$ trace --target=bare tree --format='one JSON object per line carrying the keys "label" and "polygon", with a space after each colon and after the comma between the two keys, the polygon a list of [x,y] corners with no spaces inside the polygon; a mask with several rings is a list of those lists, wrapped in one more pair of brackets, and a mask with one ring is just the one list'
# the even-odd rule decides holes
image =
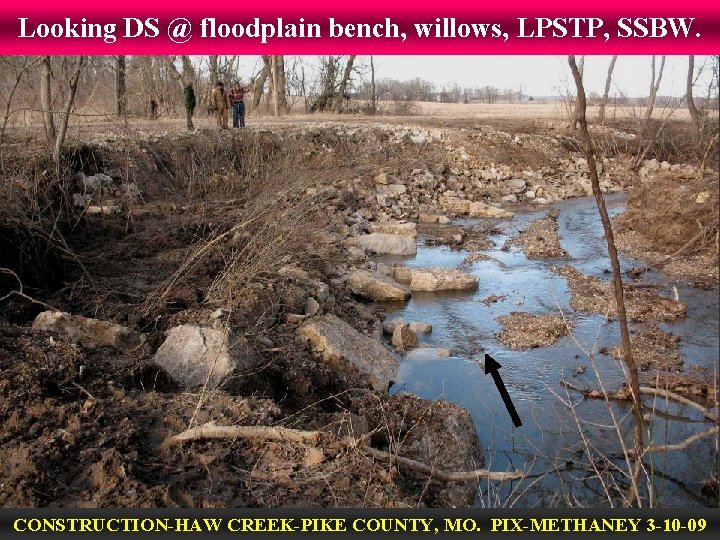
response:
{"label": "bare tree", "polygon": [[651,118],[655,102],[662,78],[666,57],[662,55],[659,70],[656,75],[656,56],[653,54],[651,61],[651,74],[650,93],[649,93],[647,106],[644,117],[646,121]]}
{"label": "bare tree", "polygon": [[116,109],[116,115],[123,118],[126,114],[127,105],[126,86],[126,60],[125,56],[118,55],[115,59],[115,79],[116,97],[115,101]]}
{"label": "bare tree", "polygon": [[22,80],[30,70],[35,68],[42,59],[32,57],[25,56],[21,57],[12,57],[9,59],[5,57],[1,57],[3,62],[14,71],[14,77],[7,76],[5,80],[9,82],[12,81],[8,88],[3,100],[5,105],[5,109],[0,127],[0,151],[2,148],[2,143],[7,126],[13,113],[12,105],[15,95]]}
{"label": "bare tree", "polygon": [[262,56],[263,66],[259,74],[255,78],[252,85],[252,95],[251,102],[253,111],[257,110],[260,104],[266,82],[270,77],[270,64],[268,56]]}
{"label": "bare tree", "polygon": [[614,55],[611,60],[608,69],[605,84],[604,93],[600,105],[598,115],[598,121],[604,124],[605,120],[605,113],[607,102],[609,97],[609,93],[611,84],[612,76],[617,59],[617,55]]}
{"label": "bare tree", "polygon": [[693,97],[694,71],[694,55],[689,55],[688,60],[687,85],[686,90],[686,101],[693,130],[693,137],[696,144],[700,143],[701,135],[701,131],[699,113]]}
{"label": "bare tree", "polygon": [[372,114],[376,114],[377,110],[377,92],[375,80],[375,72],[373,56],[371,54],[370,58],[371,76],[371,110]]}
{"label": "bare tree", "polygon": [[56,132],[53,112],[52,93],[52,70],[50,60],[50,56],[43,56],[40,65],[40,99],[47,144],[51,147],[56,137]]}
{"label": "bare tree", "polygon": [[631,475],[632,486],[630,496],[630,505],[636,500],[640,505],[639,484],[642,463],[640,458],[643,454],[644,443],[643,438],[643,417],[641,408],[639,379],[637,367],[632,354],[625,307],[623,286],[619,261],[615,244],[613,230],[599,182],[592,142],[588,129],[586,117],[586,98],[581,73],[574,56],[570,55],[568,59],[577,89],[576,105],[575,109],[580,129],[580,134],[587,162],[593,192],[604,229],[613,275],[614,292],[620,329],[623,358],[627,368],[628,385],[631,391],[633,412],[635,422],[633,436],[636,463]]}
{"label": "bare tree", "polygon": [[353,67],[356,56],[354,55],[350,55],[346,63],[344,71],[338,90],[335,101],[335,109],[337,112],[341,112],[346,98],[347,90]]}
{"label": "bare tree", "polygon": [[279,95],[280,91],[279,84],[279,70],[278,59],[277,55],[273,55],[270,59],[272,86],[273,110],[276,117],[280,116],[280,104]]}
{"label": "bare tree", "polygon": [[[570,127],[573,131],[577,129],[578,121],[578,98],[576,97],[575,107],[573,109],[570,120]],[[584,69],[585,55],[581,56],[578,64],[577,65],[577,70],[579,74],[580,80],[582,81],[584,74]]]}

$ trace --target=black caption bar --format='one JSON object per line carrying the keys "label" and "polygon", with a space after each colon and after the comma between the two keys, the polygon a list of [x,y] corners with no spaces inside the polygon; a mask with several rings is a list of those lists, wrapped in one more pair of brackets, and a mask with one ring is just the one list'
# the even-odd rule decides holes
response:
{"label": "black caption bar", "polygon": [[413,510],[365,509],[219,509],[215,510],[179,509],[0,509],[0,538],[21,538],[63,536],[78,536],[89,539],[145,536],[155,538],[236,538],[240,535],[249,538],[294,535],[306,537],[339,538],[346,536],[375,538],[384,536],[395,539],[430,537],[441,539],[497,536],[538,535],[548,538],[582,535],[630,535],[634,538],[680,537],[717,538],[720,531],[720,512],[716,509],[653,509],[645,510],[539,509],[535,510],[471,509],[460,510],[442,509]]}

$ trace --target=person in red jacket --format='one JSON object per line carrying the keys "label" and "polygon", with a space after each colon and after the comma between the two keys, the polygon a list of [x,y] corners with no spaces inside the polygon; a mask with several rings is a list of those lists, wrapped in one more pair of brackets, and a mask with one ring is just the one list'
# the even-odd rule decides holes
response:
{"label": "person in red jacket", "polygon": [[228,93],[228,99],[232,112],[233,128],[245,127],[245,108],[244,97],[248,90],[248,89],[237,82],[235,82],[231,87]]}

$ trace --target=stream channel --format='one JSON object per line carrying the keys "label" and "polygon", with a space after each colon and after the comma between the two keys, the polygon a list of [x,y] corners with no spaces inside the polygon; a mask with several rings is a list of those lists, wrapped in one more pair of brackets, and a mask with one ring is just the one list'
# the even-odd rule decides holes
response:
{"label": "stream channel", "polygon": [[[558,384],[563,377],[580,387],[599,388],[593,364],[581,347],[594,350],[594,364],[608,392],[617,389],[625,379],[620,361],[596,352],[603,347],[610,349],[620,342],[618,321],[607,321],[603,315],[577,312],[570,307],[570,291],[565,279],[549,271],[554,264],[570,264],[584,273],[610,281],[610,262],[598,212],[593,198],[578,198],[552,205],[560,211],[558,221],[561,244],[570,256],[569,260],[529,260],[519,248],[502,251],[504,242],[547,213],[549,208],[520,210],[513,219],[499,223],[500,234],[492,236],[495,247],[483,252],[491,258],[464,268],[480,277],[477,291],[415,293],[407,304],[386,306],[387,317],[432,323],[430,334],[418,335],[421,347],[449,348],[452,356],[418,355],[400,356],[400,373],[390,392],[409,392],[427,399],[443,399],[461,405],[471,413],[483,448],[486,468],[497,471],[520,469],[539,475],[514,483],[481,482],[475,506],[609,506],[611,498],[590,465],[579,427],[593,448],[591,460],[606,454],[623,471],[619,440],[610,413],[615,415],[627,440],[633,423],[629,404],[613,402],[610,407],[602,399],[588,399]],[[665,275],[650,272],[644,280],[664,286],[657,293],[671,297],[675,284],[681,301],[688,305],[687,317],[658,327],[680,337],[679,349],[687,374],[691,365],[700,365],[716,374],[719,355],[718,289],[704,290],[673,282]],[[718,466],[714,437],[699,440],[686,450],[653,454],[647,461],[654,484],[654,504],[662,506],[692,506],[709,504],[701,494],[701,486]],[[558,314],[560,310],[575,324],[572,336],[565,336],[551,346],[515,351],[499,343],[495,337],[502,329],[496,318],[517,311],[539,314]],[[652,417],[653,444],[680,442],[692,434],[709,428],[695,409],[661,400],[654,403],[663,413]],[[425,246],[425,240],[441,231],[442,225],[421,226],[416,257],[381,257],[376,261],[415,267],[459,267],[469,252]],[[488,353],[503,366],[500,373],[523,424],[515,429],[491,376],[484,373],[484,353]],[[625,194],[606,196],[611,218],[623,210]],[[643,263],[620,256],[623,271]],[[480,301],[493,294],[507,297],[488,306]],[[627,476],[620,473],[613,475],[621,489],[626,489]],[[471,225],[479,220],[454,220],[452,226]],[[648,398],[644,402],[651,408],[654,402]],[[566,405],[574,404],[574,412]]]}

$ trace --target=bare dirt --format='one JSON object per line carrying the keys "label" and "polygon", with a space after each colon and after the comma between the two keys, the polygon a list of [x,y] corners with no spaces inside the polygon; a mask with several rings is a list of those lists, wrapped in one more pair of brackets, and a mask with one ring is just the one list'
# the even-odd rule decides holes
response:
{"label": "bare dirt", "polygon": [[700,179],[697,173],[690,174],[679,171],[662,171],[631,191],[625,212],[616,219],[617,231],[616,241],[619,249],[629,256],[645,261],[649,266],[660,269],[665,274],[690,282],[718,283],[718,213],[720,209],[718,201],[718,174],[706,174]]}
{"label": "bare dirt", "polygon": [[[346,123],[310,119],[240,132],[201,130],[190,135],[169,124],[141,125],[134,131],[109,125],[81,127],[68,141],[59,180],[33,131],[7,133],[3,148],[0,223],[0,291],[0,505],[97,507],[460,506],[472,504],[473,486],[441,484],[346,448],[248,440],[196,442],[168,449],[160,447],[165,438],[202,423],[279,426],[361,437],[370,446],[459,471],[482,466],[482,456],[470,415],[456,405],[374,390],[360,375],[340,371],[321,361],[296,339],[297,322],[305,320],[311,297],[320,314],[333,313],[367,336],[380,335],[381,308],[358,301],[345,286],[342,278],[357,267],[343,241],[368,230],[368,222],[417,218],[419,212],[438,212],[438,194],[452,190],[460,198],[498,204],[510,191],[505,181],[528,174],[527,191],[537,182],[550,202],[583,194],[565,168],[577,159],[577,142],[554,128],[534,121],[498,121],[491,126],[465,120],[418,119],[411,126],[396,118],[379,127],[375,119]],[[212,391],[183,390],[152,359],[168,330],[179,324],[226,324],[239,338],[231,345],[255,366]],[[123,325],[148,337],[143,346],[129,351],[78,343],[66,335],[33,330],[32,321],[40,311],[52,308]],[[554,318],[514,313],[508,320],[508,341],[521,348],[551,344],[568,330]],[[612,308],[607,284],[568,273],[576,309]],[[685,307],[666,298],[638,295],[631,312],[641,319],[668,320],[681,315]],[[466,230],[455,247],[482,255],[493,226]],[[383,171],[395,176],[406,192],[380,204],[374,178]],[[609,162],[606,188],[618,189],[628,184],[620,162]],[[84,179],[100,172],[111,177],[110,187],[90,192]],[[118,208],[110,214],[92,214],[90,206]],[[552,223],[539,232],[552,238]]]}
{"label": "bare dirt", "polygon": [[509,315],[499,317],[498,321],[503,325],[503,329],[496,338],[502,343],[514,349],[524,349],[548,346],[553,344],[562,337],[567,335],[573,326],[571,322],[565,320],[562,316],[548,315],[538,315],[520,312],[514,312]]}

